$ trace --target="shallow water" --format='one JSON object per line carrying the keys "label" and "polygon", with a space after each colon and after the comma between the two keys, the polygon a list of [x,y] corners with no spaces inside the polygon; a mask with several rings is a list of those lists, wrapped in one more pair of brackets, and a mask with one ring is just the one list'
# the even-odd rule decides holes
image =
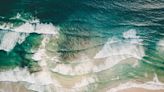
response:
{"label": "shallow water", "polygon": [[[140,90],[147,89],[144,91],[159,91],[164,90],[164,38],[164,15],[163,17],[164,4],[164,0],[140,0],[136,1],[128,0],[61,0],[17,0],[13,1],[9,0],[2,0],[0,3],[0,76],[0,84],[6,83],[4,85],[0,85],[0,91],[5,92],[67,92],[127,92],[131,90]],[[5,85],[9,85],[11,88],[7,89]],[[16,85],[19,89],[14,89]]]}

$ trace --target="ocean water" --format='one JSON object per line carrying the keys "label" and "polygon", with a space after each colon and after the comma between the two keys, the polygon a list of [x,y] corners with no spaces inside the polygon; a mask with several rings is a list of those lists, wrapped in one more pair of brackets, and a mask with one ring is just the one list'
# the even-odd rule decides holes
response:
{"label": "ocean water", "polygon": [[122,90],[130,88],[141,88],[151,90],[164,90],[164,0],[1,0],[0,3],[0,92],[120,92]]}

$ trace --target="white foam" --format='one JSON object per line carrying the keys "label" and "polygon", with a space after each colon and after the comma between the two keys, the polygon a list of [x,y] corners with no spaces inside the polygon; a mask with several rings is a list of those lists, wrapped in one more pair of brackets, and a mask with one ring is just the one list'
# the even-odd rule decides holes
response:
{"label": "white foam", "polygon": [[82,63],[78,65],[77,65],[74,67],[70,65],[60,64],[55,67],[56,68],[50,69],[54,72],[61,73],[61,74],[68,75],[72,75],[72,76],[76,75],[80,75],[88,73],[93,71],[94,64],[91,62],[87,62],[89,63]]}
{"label": "white foam", "polygon": [[26,68],[22,69],[18,68],[14,68],[16,69],[6,71],[4,72],[0,72],[0,81],[8,81],[15,82],[22,81],[26,82],[33,83],[35,82],[34,77],[30,75],[30,74]]}
{"label": "white foam", "polygon": [[[104,63],[105,64],[102,64],[97,67],[96,67],[95,71],[104,70],[110,68],[114,66],[120,62],[128,58],[132,58],[130,57],[140,60],[145,55],[143,46],[139,45],[141,44],[136,44],[136,43],[140,43],[141,39],[139,42],[138,41],[134,43],[134,39],[130,40],[128,39],[128,42],[127,39],[128,38],[136,38],[139,39],[139,36],[136,36],[136,31],[134,30],[130,30],[125,33],[123,33],[124,37],[126,34],[126,39],[122,40],[110,38],[108,40],[101,50],[96,54],[94,58],[96,59],[107,58]],[[137,64],[137,62],[134,63]]]}
{"label": "white foam", "polygon": [[141,37],[137,35],[137,31],[135,29],[131,29],[129,30],[124,32],[123,34],[123,38],[125,38],[125,40],[130,39],[129,43],[130,42],[132,44],[142,44],[143,41],[144,40],[139,38]]}
{"label": "white foam", "polygon": [[75,84],[72,88],[79,88],[84,87],[92,83],[95,83],[96,82],[96,78],[92,76],[90,77],[85,77],[79,82]]}
{"label": "white foam", "polygon": [[38,23],[32,24],[28,22],[20,26],[13,29],[13,31],[17,32],[30,33],[46,34],[54,34],[52,35],[56,34],[57,34],[57,33],[59,29],[60,28],[56,27],[52,24],[51,23],[49,24]]}
{"label": "white foam", "polygon": [[48,38],[48,37],[45,36],[44,39],[43,39],[41,44],[38,50],[34,55],[32,58],[35,60],[40,60],[38,62],[42,69],[42,71],[38,72],[38,76],[36,76],[38,81],[42,81],[39,83],[44,84],[46,83],[47,84],[52,84],[53,82],[52,78],[51,77],[50,72],[49,72],[46,60],[48,57],[46,54],[45,49],[45,45],[48,41],[47,42]]}
{"label": "white foam", "polygon": [[164,39],[163,39],[159,41],[158,45],[160,46],[164,46]]}
{"label": "white foam", "polygon": [[91,58],[90,60],[86,55],[82,55],[78,60],[72,61],[75,62],[79,62],[75,64],[77,65],[75,66],[73,65],[72,67],[72,64],[58,64],[54,67],[50,69],[52,70],[50,71],[60,73],[66,75],[73,75],[71,76],[85,74],[92,71],[94,66],[95,65],[91,62]]}
{"label": "white foam", "polygon": [[18,82],[20,81],[34,84],[41,85],[47,85],[52,83],[53,81],[52,79],[51,81],[49,74],[48,76],[46,72],[35,73],[37,74],[30,74],[28,70],[29,69],[23,68],[25,69],[16,68],[15,69],[6,71],[4,72],[0,72],[0,81],[7,81],[14,82]]}
{"label": "white foam", "polygon": [[[79,60],[77,61],[83,61],[80,63],[76,64],[76,66],[72,66],[71,64],[64,65],[66,64],[59,64],[54,68],[52,70],[53,72],[57,72],[66,75],[79,75],[86,74],[92,72],[99,72],[103,70],[109,69],[116,65],[122,61],[128,58],[133,58],[138,59],[133,61],[136,61],[142,59],[143,56],[145,55],[143,46],[137,45],[139,44],[134,44],[129,41],[122,41],[118,39],[113,37],[114,38],[109,38],[105,45],[103,47],[94,57],[94,59],[99,59],[106,58],[106,60],[102,63],[98,65],[94,64],[94,60],[87,58]],[[136,64],[139,62],[133,62]]]}
{"label": "white foam", "polygon": [[2,39],[1,37],[0,50],[10,51],[11,50],[15,47],[16,43],[17,43],[21,44],[25,39],[28,35],[24,34],[22,34],[14,32],[6,32],[3,37]]}
{"label": "white foam", "polygon": [[37,60],[35,61],[39,61],[43,59],[44,58],[45,50],[45,49],[38,48],[40,49],[33,55],[32,59]]}
{"label": "white foam", "polygon": [[50,73],[49,68],[47,62],[47,61],[50,57],[46,54],[46,50],[45,49],[46,45],[49,40],[49,37],[48,36],[44,36],[44,39],[43,39],[39,48],[37,52],[33,55],[32,59],[37,60],[42,69],[42,71],[38,72],[36,76],[35,74],[35,76],[37,83],[38,84],[33,84],[28,87],[28,89],[33,90],[39,92],[46,92],[44,91],[49,92],[51,92],[51,90],[48,86],[48,89],[46,86],[54,85],[56,87],[61,87],[61,85],[57,82],[59,81],[57,81],[51,77],[51,71]]}
{"label": "white foam", "polygon": [[157,49],[159,52],[163,52],[164,50],[164,39],[161,39],[157,44]]}
{"label": "white foam", "polygon": [[[1,40],[0,46],[0,50],[10,51],[15,47],[16,43],[17,43],[21,44],[29,34],[30,33],[46,34],[57,35],[59,28],[60,27],[56,27],[52,24],[51,23],[47,24],[40,23],[39,20],[35,20],[31,21],[27,21],[24,25],[23,23],[22,25],[17,27],[13,27],[12,24],[8,24],[4,23],[3,25],[0,25],[1,28],[4,29],[5,29],[4,31],[5,33],[5,30],[7,30],[2,39]],[[8,31],[10,32],[7,32]]]}
{"label": "white foam", "polygon": [[95,71],[98,72],[102,71],[103,70],[109,69],[116,65],[120,62],[130,57],[131,56],[126,55],[122,56],[124,55],[120,56],[122,55],[118,56],[115,56],[109,57],[105,60],[103,64],[101,64],[94,68]]}
{"label": "white foam", "polygon": [[137,33],[135,29],[131,29],[123,33],[123,37],[127,39],[130,38],[139,38],[139,36],[137,36]]}
{"label": "white foam", "polygon": [[[2,72],[0,72],[0,81],[7,82],[24,82],[28,84],[26,85],[25,83],[24,85],[27,89],[32,90],[36,90],[36,91],[38,90],[38,92],[46,92],[41,89],[44,89],[45,89],[45,86],[54,85],[56,87],[61,87],[59,83],[54,79],[52,80],[51,76],[46,72],[48,71],[44,71],[36,73],[30,74],[28,70],[29,69],[24,68],[24,69],[19,68],[15,68],[15,69]],[[36,89],[39,88],[40,88],[40,89]]]}
{"label": "white foam", "polygon": [[[94,64],[94,62],[90,60],[90,61],[87,62],[85,61],[81,63],[75,65],[77,66],[73,66],[70,64],[64,65],[66,64],[60,64],[56,65],[56,67],[52,69],[50,69],[54,72],[55,72],[65,75],[73,75],[71,76],[77,75],[81,75],[93,72],[95,73],[96,72],[100,72],[104,70],[109,69],[116,65],[120,62],[128,58],[133,57],[129,55],[114,55],[116,56],[111,56],[106,59],[103,63],[97,64],[99,65]],[[136,63],[135,61],[134,63]]]}
{"label": "white foam", "polygon": [[13,24],[9,23],[4,23],[0,25],[0,29],[8,30],[9,29],[13,27]]}
{"label": "white foam", "polygon": [[20,35],[19,33],[19,38],[17,42],[19,44],[23,43],[25,40],[27,36],[28,38],[29,34],[21,33]]}
{"label": "white foam", "polygon": [[144,51],[143,47],[133,44],[127,42],[126,44],[126,42],[122,42],[120,41],[116,43],[110,43],[110,41],[106,43],[102,49],[103,50],[101,50],[96,54],[94,58],[96,59],[100,58],[104,58],[113,56],[122,55],[130,55],[130,56],[135,58],[140,59],[144,56]]}
{"label": "white foam", "polygon": [[109,45],[117,42],[119,42],[117,40],[112,38],[111,40],[110,37],[104,46],[103,46],[102,50],[101,50],[96,54],[94,58],[96,59],[97,58],[104,58],[110,56],[106,53],[109,53],[109,49],[110,50],[114,49]]}
{"label": "white foam", "polygon": [[[46,90],[46,87],[44,86],[53,85],[56,87],[61,87],[57,80],[53,79],[52,80],[51,74],[48,68],[46,60],[48,57],[45,52],[45,46],[48,41],[48,40],[47,36],[45,36],[37,52],[34,54],[33,59],[39,60],[38,62],[42,69],[42,70],[36,73],[34,73],[30,74],[28,70],[29,69],[23,68],[25,69],[15,68],[15,69],[2,72],[0,72],[0,81],[18,82],[22,81],[25,82],[30,83],[29,85],[25,85],[27,89],[32,90],[34,90],[40,92],[46,92],[42,90]],[[42,54],[39,54],[39,52],[42,52]]]}
{"label": "white foam", "polygon": [[149,90],[164,90],[164,83],[161,83],[158,79],[157,75],[156,74],[153,80],[154,81],[150,81],[142,84],[137,83],[129,82],[122,84],[121,84],[118,86],[114,88],[109,89],[107,92],[116,92],[130,88],[141,88]]}
{"label": "white foam", "polygon": [[[136,59],[140,59],[142,57],[137,58],[136,57],[136,56],[134,56],[126,54],[121,54],[123,55],[115,55],[107,57],[107,58],[104,62],[103,64],[100,64],[94,67],[93,68],[94,72],[101,72],[103,70],[109,69],[120,63],[120,62],[132,57],[136,58]],[[139,63],[134,60],[136,62],[133,62],[135,66],[137,64]],[[138,57],[139,56],[137,56],[137,57]],[[138,61],[139,60],[137,60],[137,61]]]}

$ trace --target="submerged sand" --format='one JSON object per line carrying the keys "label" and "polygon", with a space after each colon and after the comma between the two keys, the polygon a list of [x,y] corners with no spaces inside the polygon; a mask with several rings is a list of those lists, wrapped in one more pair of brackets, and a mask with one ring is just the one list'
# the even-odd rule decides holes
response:
{"label": "submerged sand", "polygon": [[151,90],[140,88],[128,88],[130,89],[126,89],[119,91],[116,92],[164,92],[164,90]]}

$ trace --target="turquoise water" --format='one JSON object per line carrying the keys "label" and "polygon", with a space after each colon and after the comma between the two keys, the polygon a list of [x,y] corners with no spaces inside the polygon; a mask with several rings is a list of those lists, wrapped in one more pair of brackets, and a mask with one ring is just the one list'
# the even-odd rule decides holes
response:
{"label": "turquoise water", "polygon": [[[100,90],[106,88],[106,86],[120,82],[129,80],[133,80],[145,81],[150,78],[145,77],[146,72],[151,78],[156,73],[163,82],[164,66],[164,4],[164,0],[136,0],[138,1],[130,0],[1,0],[0,3],[0,69],[8,69],[18,67],[24,68],[28,67],[30,72],[36,72],[41,70],[40,68],[39,61],[43,61],[46,59],[48,63],[48,68],[53,68],[60,67],[60,64],[73,67],[70,73],[64,71],[65,66],[58,70],[55,70],[55,76],[64,76],[65,79],[69,76],[88,76],[93,75],[97,77],[99,81],[89,84],[91,88],[89,92],[95,91],[96,89]],[[33,58],[35,54],[40,48],[45,50],[47,57],[38,60]],[[101,67],[88,72],[87,69],[94,66],[87,66],[88,62]],[[49,37],[49,42],[45,44],[45,48],[41,47],[44,37]],[[76,72],[76,66],[80,65],[84,64],[82,69],[85,72]],[[108,79],[119,76],[120,80],[114,81]],[[136,68],[134,63],[135,59],[139,60],[138,61]],[[110,61],[110,63],[105,64],[101,66],[102,62]],[[58,35],[56,37],[53,32],[57,30]],[[95,89],[93,84],[97,84],[98,85]],[[112,66],[113,62],[118,64]],[[121,63],[116,61],[120,59]],[[60,28],[58,30],[54,28]],[[18,41],[22,39],[22,42]]]}
{"label": "turquoise water", "polygon": [[[110,37],[115,36],[121,38],[122,33],[130,29],[135,29],[138,31],[138,35],[142,36],[144,43],[144,47],[148,49],[146,52],[147,54],[151,53],[149,49],[154,50],[156,46],[156,44],[163,36],[163,1],[158,0],[156,1],[147,1],[149,0],[141,1],[132,1],[128,0],[122,1],[116,0],[112,1],[106,0],[89,0],[85,1],[81,0],[68,0],[64,1],[58,0],[45,0],[41,1],[35,0],[37,1],[24,0],[18,1],[20,0],[12,1],[9,0],[5,1],[1,1],[0,12],[1,18],[1,22],[5,23],[10,22],[16,24],[23,23],[22,19],[9,19],[19,13],[26,19],[30,18],[29,15],[39,19],[42,22],[52,23],[61,27],[61,34],[65,35],[65,40],[59,44],[58,50],[60,53],[61,49],[71,50],[75,48],[80,49],[85,49],[83,48],[71,46],[77,42],[76,39],[82,39],[84,38],[88,40],[93,39],[106,41]],[[14,55],[20,55],[13,51],[0,57],[9,57],[9,62],[15,65],[20,65],[20,59],[13,61],[10,60]],[[6,64],[8,67],[8,62],[2,62],[2,66]],[[72,42],[67,43],[69,38]],[[20,46],[16,46],[17,49]],[[5,53],[3,50],[1,53]]]}

